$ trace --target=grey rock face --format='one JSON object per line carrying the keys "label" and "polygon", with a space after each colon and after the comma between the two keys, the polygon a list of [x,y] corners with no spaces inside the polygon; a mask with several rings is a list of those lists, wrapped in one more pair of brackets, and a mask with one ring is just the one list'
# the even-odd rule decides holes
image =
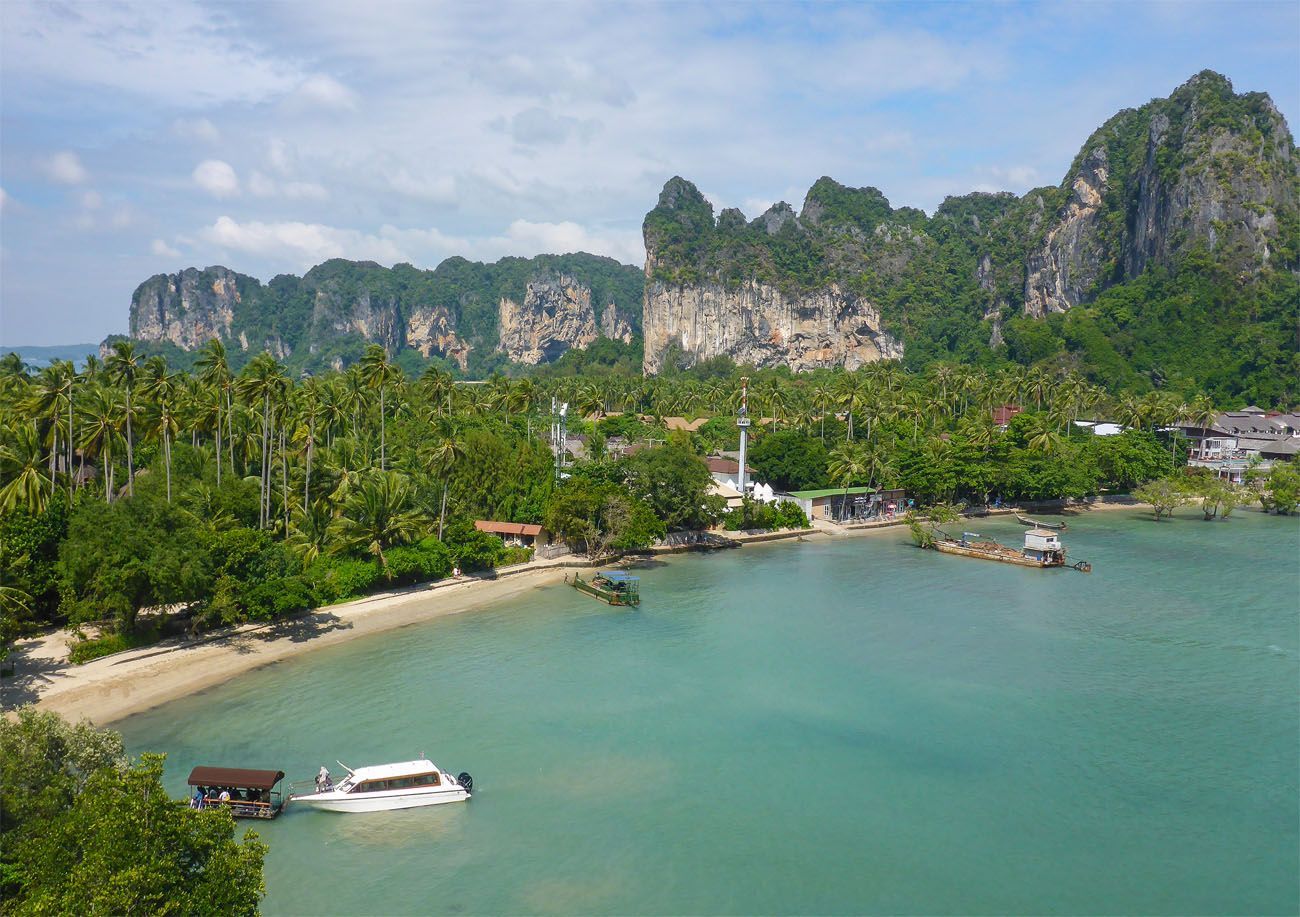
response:
{"label": "grey rock face", "polygon": [[1041,318],[1049,312],[1062,312],[1081,302],[1094,286],[1100,274],[1102,258],[1097,231],[1109,174],[1107,153],[1104,147],[1097,147],[1088,154],[1083,167],[1073,180],[1070,199],[1058,215],[1055,224],[1049,229],[1041,246],[1028,256],[1025,295],[1025,313]]}
{"label": "grey rock face", "polygon": [[406,345],[416,349],[426,358],[432,355],[439,355],[455,361],[463,372],[467,367],[468,358],[472,347],[457,334],[455,318],[446,308],[425,305],[413,309],[407,321],[405,332]]}
{"label": "grey rock face", "polygon": [[714,283],[680,286],[647,281],[643,330],[645,338],[645,372],[656,373],[662,369],[664,354],[673,343],[698,360],[724,354],[739,362],[763,366],[789,365],[794,371],[841,365],[851,370],[870,362],[901,357],[904,348],[883,330],[879,311],[873,304],[834,285],[791,299],[774,287],[752,280],[734,288]]}
{"label": "grey rock face", "polygon": [[571,348],[585,348],[597,338],[598,332],[589,289],[568,276],[560,274],[535,280],[527,284],[522,304],[503,297],[499,305],[499,349],[513,361],[533,365],[554,360]]}
{"label": "grey rock face", "polygon": [[167,341],[184,350],[196,349],[212,338],[228,339],[240,297],[236,273],[223,267],[211,267],[205,270],[189,268],[175,274],[158,274],[140,285],[132,298],[129,319],[130,337],[140,340],[160,342]]}

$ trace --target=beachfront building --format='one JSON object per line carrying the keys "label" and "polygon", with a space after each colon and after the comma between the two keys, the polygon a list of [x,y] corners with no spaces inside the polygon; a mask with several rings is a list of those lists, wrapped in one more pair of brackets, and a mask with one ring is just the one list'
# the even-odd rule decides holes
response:
{"label": "beachfront building", "polygon": [[474,523],[476,529],[499,536],[509,546],[533,548],[544,547],[551,544],[551,535],[539,525],[496,521],[479,520]]}
{"label": "beachfront building", "polygon": [[852,522],[894,518],[906,510],[905,490],[899,489],[884,490],[862,486],[845,488],[834,488],[794,491],[777,495],[777,499],[795,502],[810,520],[819,520],[837,522]]}
{"label": "beachfront building", "polygon": [[1251,467],[1267,470],[1275,461],[1293,461],[1300,450],[1300,413],[1267,412],[1253,405],[1241,410],[1219,413],[1208,426],[1184,422],[1176,427],[1189,441],[1188,466],[1210,469],[1219,477],[1240,483]]}
{"label": "beachfront building", "polygon": [[1014,404],[1003,404],[991,408],[991,418],[994,425],[1000,429],[1005,430],[1009,424],[1012,417],[1022,412],[1023,409],[1019,406]]}
{"label": "beachfront building", "polygon": [[[738,459],[724,456],[711,456],[705,460],[711,475],[715,482],[728,486],[738,491],[740,486],[739,463]],[[754,469],[746,464],[745,475],[747,481],[753,482]]]}

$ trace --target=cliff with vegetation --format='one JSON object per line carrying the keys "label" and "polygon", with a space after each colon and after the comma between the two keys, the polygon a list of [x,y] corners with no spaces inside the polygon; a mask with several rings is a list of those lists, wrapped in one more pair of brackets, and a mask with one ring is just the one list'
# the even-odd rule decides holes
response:
{"label": "cliff with vegetation", "polygon": [[876,188],[849,188],[823,176],[811,187],[799,211],[782,201],[751,221],[734,208],[717,213],[691,182],[672,178],[645,219],[644,368],[650,372],[720,356],[762,366],[849,366],[899,356],[915,369],[943,359],[989,365],[1005,360],[1082,371],[1096,382],[1138,388],[1175,384],[1231,393],[1253,390],[1262,402],[1280,398],[1298,372],[1297,305],[1300,300],[1300,159],[1286,122],[1265,93],[1236,94],[1227,79],[1207,70],[1162,99],[1116,114],[1088,138],[1059,186],[1035,189],[1025,195],[976,193],[946,199],[931,217],[914,208],[895,208]]}
{"label": "cliff with vegetation", "polygon": [[220,266],[156,275],[140,285],[132,296],[129,336],[172,352],[192,352],[213,337],[223,340],[232,351],[249,355],[266,350],[302,369],[353,363],[367,343],[380,343],[390,355],[418,354],[421,359],[442,358],[463,371],[484,373],[508,361],[532,364],[554,360],[571,348],[584,348],[602,336],[628,342],[639,331],[641,271],[606,258],[576,254],[525,259],[507,258],[489,265],[452,257],[430,272],[401,263],[389,269],[374,263],[335,259],[314,267],[303,276],[281,275],[266,283]]}

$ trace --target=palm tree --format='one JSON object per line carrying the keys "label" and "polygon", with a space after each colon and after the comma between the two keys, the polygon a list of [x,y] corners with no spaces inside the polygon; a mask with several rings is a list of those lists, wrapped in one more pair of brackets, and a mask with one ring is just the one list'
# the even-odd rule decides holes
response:
{"label": "palm tree", "polygon": [[[195,363],[195,367],[199,374],[199,381],[217,391],[217,407],[215,428],[216,482],[220,486],[222,470],[222,402],[224,398],[228,426],[232,421],[230,408],[233,378],[227,361],[226,352],[223,342],[217,338],[213,338],[205,343]],[[233,475],[233,442],[231,443],[231,469]]]}
{"label": "palm tree", "polygon": [[139,365],[134,341],[116,341],[105,364],[111,379],[123,388],[125,395],[125,422],[127,461],[127,489],[129,495],[134,496],[133,483],[133,437],[132,420],[134,411],[132,401],[132,396],[139,369]]}
{"label": "palm tree", "polygon": [[260,489],[261,499],[259,527],[265,528],[270,520],[271,466],[272,450],[272,399],[278,400],[290,383],[283,368],[270,353],[264,351],[251,360],[238,381],[239,393],[252,402],[262,402],[262,436]]}
{"label": "palm tree", "polygon": [[172,454],[171,443],[178,430],[175,414],[175,404],[179,387],[179,376],[168,373],[166,359],[160,356],[152,356],[144,363],[141,382],[142,394],[152,402],[157,411],[157,417],[153,430],[162,443],[166,472],[167,501],[171,503],[172,491]]}
{"label": "palm tree", "polygon": [[1054,454],[1062,447],[1063,441],[1052,418],[1047,414],[1037,413],[1030,416],[1026,431],[1027,435],[1026,445],[1032,451],[1041,452],[1045,454]]}
{"label": "palm tree", "polygon": [[408,478],[396,472],[374,471],[363,478],[358,487],[342,504],[339,517],[333,523],[337,540],[334,548],[339,551],[363,550],[375,555],[386,572],[387,566],[384,550],[394,545],[408,543],[422,532],[426,520],[419,512],[411,509],[412,496]]}
{"label": "palm tree", "polygon": [[0,488],[0,512],[8,512],[18,507],[26,508],[33,516],[43,512],[53,491],[53,478],[47,469],[38,431],[34,420],[18,426],[6,440],[0,443],[0,481],[6,482]]}
{"label": "palm tree", "polygon": [[871,387],[867,375],[857,372],[847,372],[838,380],[837,387],[839,404],[845,409],[847,422],[847,432],[846,439],[851,442],[854,437],[854,414],[864,404],[870,393]]}
{"label": "palm tree", "polygon": [[832,482],[843,486],[844,492],[841,508],[841,517],[846,512],[849,487],[856,481],[865,480],[868,474],[869,460],[861,444],[846,441],[831,452],[828,472]]}
{"label": "palm tree", "polygon": [[294,516],[287,543],[304,565],[310,564],[329,547],[331,534],[330,528],[333,518],[323,500],[312,503],[305,503]]}
{"label": "palm tree", "polygon": [[403,379],[404,375],[399,367],[389,361],[386,350],[381,345],[372,343],[367,346],[363,356],[358,364],[358,375],[367,387],[378,391],[380,396],[380,470],[386,470],[386,394],[389,387]]}
{"label": "palm tree", "polygon": [[448,426],[441,438],[423,447],[421,451],[421,459],[433,474],[441,479],[442,485],[438,526],[438,539],[442,539],[443,535],[450,474],[455,465],[464,455],[464,444],[457,436],[456,431]]}
{"label": "palm tree", "polygon": [[84,455],[88,453],[103,458],[105,498],[111,504],[114,494],[112,445],[117,433],[117,406],[112,391],[101,386],[96,386],[91,391],[79,410],[81,417],[81,439],[80,446]]}

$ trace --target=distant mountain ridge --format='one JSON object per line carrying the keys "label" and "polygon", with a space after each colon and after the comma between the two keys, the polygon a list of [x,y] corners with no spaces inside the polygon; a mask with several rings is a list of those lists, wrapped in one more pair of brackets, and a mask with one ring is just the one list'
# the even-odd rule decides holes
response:
{"label": "distant mountain ridge", "polygon": [[368,342],[379,342],[394,356],[406,351],[449,360],[463,370],[482,373],[503,362],[534,363],[553,360],[572,347],[585,347],[601,336],[629,341],[639,332],[642,271],[607,258],[580,253],[504,259],[488,265],[450,257],[430,272],[402,263],[389,268],[373,263],[334,259],[316,266],[301,276],[279,275],[267,283],[220,266],[155,275],[137,287],[130,306],[129,335],[135,340],[191,352],[215,336],[239,353],[267,351],[302,368],[345,365],[354,361]]}
{"label": "distant mountain ridge", "polygon": [[[1296,391],[1296,283],[1300,259],[1300,156],[1284,119],[1265,93],[1235,94],[1227,78],[1206,70],[1163,99],[1117,113],[1088,138],[1060,185],[1017,195],[976,193],[946,199],[931,218],[915,208],[893,208],[877,188],[848,188],[824,176],[809,189],[801,212],[780,201],[752,221],[733,208],[717,214],[692,182],[671,178],[642,225],[647,252],[644,310],[645,371],[725,355],[742,362],[808,368],[858,364],[901,355],[916,368],[942,358],[981,363],[1001,348],[1022,364],[1047,359],[1103,377],[1159,384],[1174,380],[1226,390],[1255,386],[1262,401]],[[1227,361],[1215,349],[1242,357]]]}

